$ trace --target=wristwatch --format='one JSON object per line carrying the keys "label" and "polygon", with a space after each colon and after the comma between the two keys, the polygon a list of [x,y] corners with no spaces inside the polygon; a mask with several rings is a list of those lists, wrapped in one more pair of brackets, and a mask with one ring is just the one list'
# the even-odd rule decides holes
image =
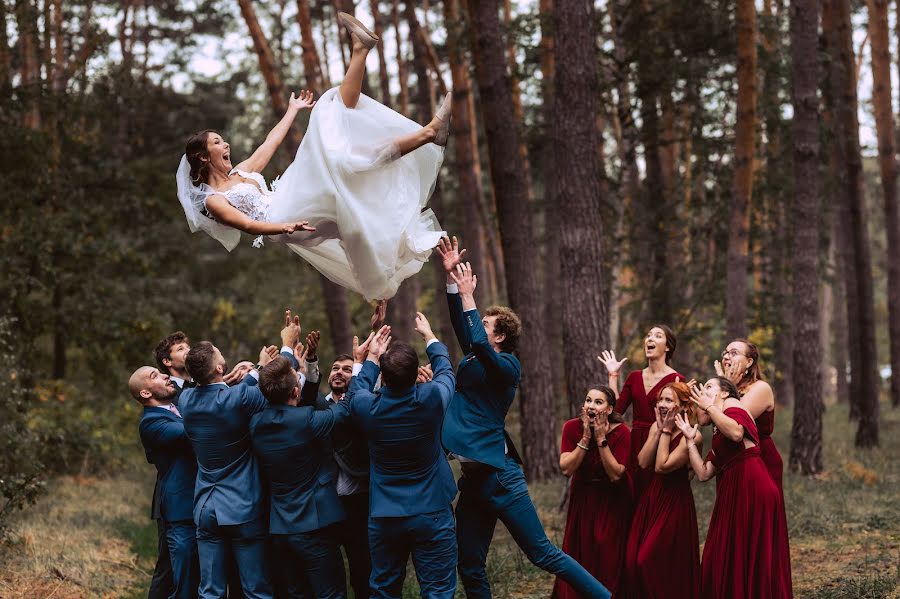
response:
{"label": "wristwatch", "polygon": [[605,437],[603,440],[598,443],[598,447],[602,448],[604,447],[608,447],[608,441]]}

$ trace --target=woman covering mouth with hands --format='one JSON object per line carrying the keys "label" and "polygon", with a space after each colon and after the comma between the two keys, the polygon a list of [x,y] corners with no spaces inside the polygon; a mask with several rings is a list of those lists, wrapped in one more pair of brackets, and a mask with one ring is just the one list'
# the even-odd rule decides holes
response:
{"label": "woman covering mouth with hands", "polygon": [[[562,549],[577,561],[616,596],[624,566],[624,551],[632,515],[632,499],[630,477],[625,467],[630,449],[630,431],[619,413],[614,411],[615,396],[612,390],[603,384],[587,390],[580,417],[569,420],[563,426],[561,445],[560,467],[564,475],[571,477],[570,497]],[[551,596],[555,599],[577,599],[581,597],[573,587],[558,577]]]}

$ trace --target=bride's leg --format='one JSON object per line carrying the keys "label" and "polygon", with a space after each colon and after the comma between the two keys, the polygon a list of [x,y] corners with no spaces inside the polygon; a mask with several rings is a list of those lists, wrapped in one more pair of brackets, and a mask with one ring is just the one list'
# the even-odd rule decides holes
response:
{"label": "bride's leg", "polygon": [[355,108],[358,102],[361,92],[362,81],[365,76],[365,62],[369,49],[358,40],[355,35],[352,36],[353,46],[350,62],[347,71],[339,89],[343,103],[348,108]]}
{"label": "bride's leg", "polygon": [[394,142],[400,157],[405,155],[426,144],[435,141],[437,130],[437,122],[434,118],[430,124],[413,133],[397,138]]}

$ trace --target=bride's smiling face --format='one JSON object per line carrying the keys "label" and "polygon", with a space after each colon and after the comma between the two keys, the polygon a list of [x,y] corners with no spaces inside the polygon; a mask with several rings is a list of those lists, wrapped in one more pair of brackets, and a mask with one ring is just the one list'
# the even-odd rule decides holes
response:
{"label": "bride's smiling face", "polygon": [[218,133],[212,132],[208,135],[207,142],[207,148],[210,170],[220,172],[227,175],[233,168],[231,161],[230,146]]}

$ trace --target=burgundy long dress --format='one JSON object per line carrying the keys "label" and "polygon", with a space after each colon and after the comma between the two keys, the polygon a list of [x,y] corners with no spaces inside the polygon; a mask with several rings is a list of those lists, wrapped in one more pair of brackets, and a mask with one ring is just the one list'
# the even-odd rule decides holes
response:
{"label": "burgundy long dress", "polygon": [[758,429],[752,417],[743,409],[733,407],[725,410],[725,414],[743,426],[746,438],[757,444],[747,449],[742,442],[732,442],[718,431],[713,434],[712,449],[707,458],[717,467],[716,497],[702,558],[702,597],[706,599],[729,599],[786,598],[792,596],[790,586],[783,583],[790,578],[788,562],[774,546],[780,528],[784,526],[778,490],[761,457]]}
{"label": "burgundy long dress", "polygon": [[[579,469],[572,475],[569,504],[562,548],[608,589],[616,598],[624,563],[625,546],[632,515],[633,502],[628,472],[618,481],[612,483],[603,467],[596,443],[592,440],[587,453]],[[624,465],[629,453],[631,433],[626,425],[620,424],[606,434],[609,447],[618,462]],[[562,430],[561,453],[574,451],[583,434],[583,425],[580,419],[573,419],[566,422]],[[566,582],[557,577],[553,591],[553,599],[580,599],[580,594]]]}
{"label": "burgundy long dress", "polygon": [[762,459],[779,492],[779,509],[781,513],[781,520],[782,526],[779,527],[775,541],[774,550],[777,554],[775,559],[784,560],[787,565],[787,578],[781,582],[792,595],[792,587],[789,542],[783,486],[783,460],[771,436],[774,430],[775,413],[774,409],[765,412],[755,419],[760,439],[759,448]]}
{"label": "burgundy long dress", "polygon": [[[632,599],[696,599],[699,595],[701,579],[699,541],[695,506],[689,478],[689,465],[665,474],[652,473],[650,484],[638,503],[626,546],[625,579],[618,597]],[[664,442],[668,436],[671,451],[678,447],[682,434],[664,435],[659,442]]]}
{"label": "burgundy long dress", "polygon": [[665,385],[674,381],[677,377],[681,380],[685,380],[683,376],[676,372],[665,376],[647,393],[645,389],[641,370],[636,370],[629,374],[620,392],[614,409],[621,414],[625,413],[629,405],[633,405],[633,418],[631,434],[631,449],[627,465],[632,477],[633,494],[636,502],[641,496],[649,484],[653,474],[653,469],[641,469],[638,464],[638,455],[649,435],[649,429],[655,421],[654,407],[658,394]]}

